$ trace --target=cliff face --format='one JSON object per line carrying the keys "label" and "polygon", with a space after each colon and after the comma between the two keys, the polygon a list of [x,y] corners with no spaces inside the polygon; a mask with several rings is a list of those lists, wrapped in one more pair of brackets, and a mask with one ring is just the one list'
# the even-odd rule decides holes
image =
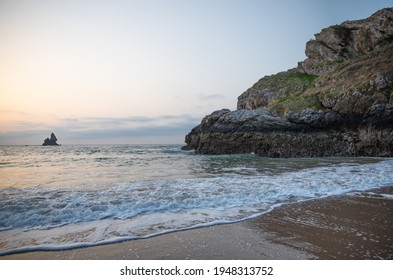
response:
{"label": "cliff face", "polygon": [[379,48],[388,42],[392,42],[393,30],[393,14],[392,9],[384,9],[375,13],[370,17],[366,19],[353,21],[347,21],[339,25],[329,27],[324,29],[319,33],[315,35],[315,40],[307,41],[306,50],[307,59],[299,63],[299,69],[308,74],[320,75],[330,68],[333,64],[328,62],[345,61],[355,59],[360,57],[371,51]]}
{"label": "cliff face", "polygon": [[255,153],[263,156],[284,157],[307,156],[393,156],[393,8],[387,8],[377,12],[367,19],[347,22],[324,29],[306,44],[307,59],[299,63],[297,68],[262,78],[239,97],[236,111],[222,110],[214,112],[208,116],[186,136],[186,145],[183,149],[193,149],[198,153],[216,154],[229,153]]}

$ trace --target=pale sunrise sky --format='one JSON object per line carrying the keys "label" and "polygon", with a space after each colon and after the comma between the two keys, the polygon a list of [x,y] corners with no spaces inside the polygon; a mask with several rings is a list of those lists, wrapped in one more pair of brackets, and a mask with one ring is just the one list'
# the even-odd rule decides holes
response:
{"label": "pale sunrise sky", "polygon": [[54,131],[60,144],[82,144],[183,143],[185,135],[200,122],[201,118],[215,110],[224,108],[235,109],[238,96],[254,84],[259,78],[295,67],[304,57],[305,43],[323,28],[349,20],[365,18],[381,8],[393,7],[393,0],[253,0],[156,0],[130,1],[122,0],[103,1],[83,0],[0,0],[0,144],[39,144]]}

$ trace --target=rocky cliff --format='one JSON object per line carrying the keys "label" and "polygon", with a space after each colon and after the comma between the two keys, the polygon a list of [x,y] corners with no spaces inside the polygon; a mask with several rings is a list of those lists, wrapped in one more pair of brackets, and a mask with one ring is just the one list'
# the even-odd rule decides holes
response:
{"label": "rocky cliff", "polygon": [[296,68],[263,78],[238,97],[237,110],[233,111],[225,109],[214,112],[203,119],[201,123],[186,136],[186,145],[183,149],[193,149],[198,153],[214,154],[231,153],[255,153],[263,156],[280,157],[325,156],[393,156],[393,7],[378,11],[367,19],[347,22],[324,29],[306,44],[306,59],[298,64]]}

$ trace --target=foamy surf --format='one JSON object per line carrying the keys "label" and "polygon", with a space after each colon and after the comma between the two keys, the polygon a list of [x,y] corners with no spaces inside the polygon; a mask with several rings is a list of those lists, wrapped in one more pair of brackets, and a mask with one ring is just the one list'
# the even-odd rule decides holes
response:
{"label": "foamy surf", "polygon": [[[128,146],[123,148],[110,146],[92,149],[69,148],[62,150],[65,166],[69,166],[70,173],[65,172],[52,178],[43,178],[36,187],[21,187],[3,186],[0,190],[0,254],[5,254],[36,250],[49,250],[66,249],[110,243],[139,238],[145,238],[170,232],[193,228],[240,221],[260,215],[284,204],[313,199],[393,185],[393,161],[389,159],[303,159],[289,160],[266,159],[248,155],[218,156],[198,156],[179,152],[173,147],[161,147],[152,149],[140,147],[134,151]],[[71,161],[75,162],[75,155],[86,159],[77,161],[81,166],[85,165],[85,171],[99,170],[100,174],[113,174],[110,178],[106,177],[101,181],[74,185],[52,186],[57,183],[75,183],[75,178],[64,178],[80,174]],[[13,185],[19,181],[25,184],[36,182],[24,177],[13,180]],[[129,164],[126,169],[121,168],[116,172],[116,168],[129,161],[131,157],[136,164]],[[129,176],[133,169],[143,173],[136,176]],[[104,157],[111,158],[106,161],[102,170],[102,160],[96,160]],[[15,159],[6,159],[16,165]],[[167,169],[162,168],[168,163]]]}

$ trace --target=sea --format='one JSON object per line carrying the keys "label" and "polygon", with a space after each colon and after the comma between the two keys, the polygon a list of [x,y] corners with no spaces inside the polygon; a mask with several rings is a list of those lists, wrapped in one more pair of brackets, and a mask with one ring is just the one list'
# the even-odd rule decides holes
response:
{"label": "sea", "polygon": [[38,250],[60,250],[105,244],[149,237],[189,229],[241,221],[259,216],[285,204],[367,190],[393,185],[393,158],[264,158],[253,154],[231,155],[198,155],[191,151],[181,151],[181,145],[63,145],[59,146],[0,146],[0,255]]}

